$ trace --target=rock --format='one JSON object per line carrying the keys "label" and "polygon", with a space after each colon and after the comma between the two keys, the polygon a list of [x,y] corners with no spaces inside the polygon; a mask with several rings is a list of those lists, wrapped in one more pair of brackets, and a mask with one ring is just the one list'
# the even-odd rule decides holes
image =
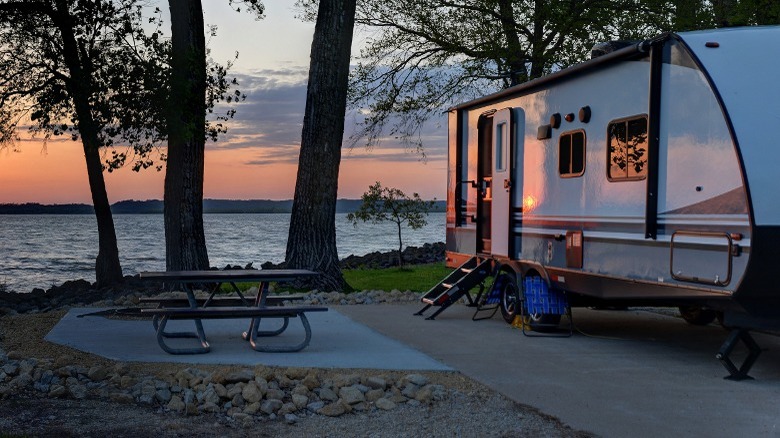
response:
{"label": "rock", "polygon": [[216,404],[212,402],[206,402],[201,406],[199,407],[199,411],[212,413],[220,411],[220,407]]}
{"label": "rock", "polygon": [[293,367],[285,369],[285,376],[292,380],[301,380],[305,378],[309,374],[309,370],[305,368],[291,368]]}
{"label": "rock", "polygon": [[351,374],[349,375],[338,375],[334,380],[334,386],[339,388],[342,387],[351,386],[356,384],[360,382],[360,376],[356,374]]}
{"label": "rock", "polygon": [[311,412],[317,412],[317,411],[325,406],[325,402],[321,401],[317,401],[315,402],[309,403],[306,407],[307,410]]}
{"label": "rock", "polygon": [[266,399],[271,399],[282,400],[284,399],[286,394],[283,390],[277,389],[268,389],[265,394]]}
{"label": "rock", "polygon": [[78,384],[76,385],[72,385],[68,387],[68,391],[73,398],[80,400],[87,398],[87,388],[83,385]]}
{"label": "rock", "polygon": [[221,384],[218,383],[213,386],[215,392],[219,397],[223,399],[231,398],[233,397],[228,397],[228,392],[225,386]]}
{"label": "rock", "polygon": [[54,398],[58,398],[66,396],[68,392],[67,388],[61,385],[52,385],[48,394],[49,397]]}
{"label": "rock", "polygon": [[25,388],[33,383],[33,377],[28,373],[24,373],[26,374],[21,374],[11,380],[9,386],[13,388]]}
{"label": "rock", "polygon": [[350,405],[365,401],[365,397],[363,393],[355,386],[351,386],[347,387],[342,387],[339,391],[339,397],[346,403]]}
{"label": "rock", "polygon": [[391,400],[387,398],[380,398],[375,401],[375,406],[380,409],[385,410],[390,410],[395,409],[397,405]]}
{"label": "rock", "polygon": [[260,410],[265,413],[268,414],[276,413],[283,405],[283,401],[276,399],[272,399],[266,400],[261,404]]}
{"label": "rock", "polygon": [[309,373],[301,380],[301,384],[303,385],[311,391],[319,386],[320,386],[320,382],[316,375],[312,374],[314,373]]}
{"label": "rock", "polygon": [[338,400],[338,396],[332,389],[328,388],[322,388],[319,392],[319,396],[322,400],[334,402],[334,401]]}
{"label": "rock", "polygon": [[309,395],[309,390],[306,386],[300,385],[294,388],[291,392],[291,394],[295,394],[307,396]]}
{"label": "rock", "polygon": [[380,389],[369,390],[365,395],[365,397],[366,401],[370,402],[374,402],[379,399],[384,397],[385,393],[384,390]]}
{"label": "rock", "polygon": [[307,396],[299,394],[292,394],[291,399],[292,397],[292,402],[298,409],[302,409],[303,408],[308,404],[309,400]]}
{"label": "rock", "polygon": [[5,373],[9,376],[14,376],[18,373],[19,369],[19,365],[16,363],[7,363],[2,367],[2,371]]}
{"label": "rock", "polygon": [[425,386],[429,383],[429,379],[427,377],[420,374],[410,374],[406,376],[405,376],[404,380],[413,384],[419,387]]}
{"label": "rock", "polygon": [[442,385],[438,384],[428,385],[432,393],[432,397],[434,401],[439,401],[444,400],[447,396],[447,392],[446,388]]}
{"label": "rock", "polygon": [[202,399],[205,403],[209,403],[218,404],[220,403],[220,398],[213,387],[214,386],[211,386],[206,389],[203,394]]}
{"label": "rock", "polygon": [[135,379],[130,376],[126,375],[122,377],[120,381],[120,387],[124,389],[129,388],[135,385]]}
{"label": "rock", "polygon": [[408,402],[407,401],[408,399],[404,396],[400,394],[395,394],[388,398],[396,404]]}
{"label": "rock", "polygon": [[260,410],[261,406],[260,402],[254,402],[249,404],[248,404],[244,407],[243,412],[247,414],[255,414]]}
{"label": "rock", "polygon": [[233,406],[240,407],[244,407],[246,404],[246,402],[241,394],[236,394],[230,401],[230,402]]}
{"label": "rock", "polygon": [[241,412],[235,412],[230,415],[234,420],[238,422],[242,422],[246,420],[251,420],[251,415]]}
{"label": "rock", "polygon": [[227,398],[231,399],[235,397],[237,394],[241,394],[245,385],[246,384],[238,384],[240,385],[235,385],[231,387],[227,388]]}
{"label": "rock", "polygon": [[346,413],[346,408],[343,403],[338,402],[334,402],[324,406],[316,411],[318,414],[333,417],[337,417],[342,415]]}
{"label": "rock", "polygon": [[101,381],[105,380],[109,373],[109,371],[107,368],[100,366],[95,366],[90,368],[87,375],[90,380],[97,381]]}
{"label": "rock", "polygon": [[230,384],[230,383],[247,382],[251,381],[255,379],[255,373],[248,369],[243,369],[243,370],[232,372],[226,375],[225,374],[224,382]]}
{"label": "rock", "polygon": [[429,404],[433,399],[433,392],[431,386],[427,385],[419,389],[415,395],[414,399],[420,402],[425,404]]}
{"label": "rock", "polygon": [[369,405],[367,402],[363,401],[355,404],[349,405],[354,411],[363,412],[368,410],[369,409]]}
{"label": "rock", "polygon": [[155,392],[154,396],[157,401],[163,404],[168,403],[172,398],[172,394],[170,390],[166,389],[159,389]]}
{"label": "rock", "polygon": [[295,424],[297,422],[298,418],[297,416],[291,413],[287,413],[289,414],[285,414],[284,417],[285,422],[289,425]]}
{"label": "rock", "polygon": [[419,389],[415,384],[409,383],[408,383],[402,392],[403,396],[404,396],[411,399],[415,398]]}
{"label": "rock", "polygon": [[421,405],[421,404],[422,403],[417,400],[413,399],[407,401],[407,405],[414,407],[417,407]]}
{"label": "rock", "polygon": [[384,390],[387,386],[386,380],[380,377],[369,377],[364,380],[363,384],[368,387],[372,389],[379,389]]}
{"label": "rock", "polygon": [[54,368],[60,368],[69,365],[73,362],[73,360],[72,356],[68,355],[62,355],[57,357],[54,363]]}
{"label": "rock", "polygon": [[243,390],[241,394],[244,400],[250,403],[257,402],[262,399],[263,395],[257,385],[254,381],[247,383]]}

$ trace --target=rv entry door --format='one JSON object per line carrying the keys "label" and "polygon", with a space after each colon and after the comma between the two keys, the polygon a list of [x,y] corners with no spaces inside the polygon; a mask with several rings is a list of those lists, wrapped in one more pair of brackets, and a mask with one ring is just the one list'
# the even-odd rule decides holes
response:
{"label": "rv entry door", "polygon": [[511,196],[513,191],[512,166],[514,143],[514,134],[513,111],[510,107],[496,112],[493,117],[492,174],[492,180],[491,237],[491,254],[499,256],[510,257],[510,232]]}

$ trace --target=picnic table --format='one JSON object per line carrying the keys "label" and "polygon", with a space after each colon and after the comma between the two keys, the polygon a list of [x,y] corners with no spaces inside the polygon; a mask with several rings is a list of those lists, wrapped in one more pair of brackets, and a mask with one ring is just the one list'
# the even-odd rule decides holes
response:
{"label": "picnic table", "polygon": [[[304,306],[300,307],[282,306],[284,301],[297,299],[293,297],[269,297],[269,283],[274,282],[286,282],[319,275],[314,271],[293,269],[265,270],[245,269],[247,270],[222,270],[141,272],[140,277],[144,281],[178,284],[186,294],[186,298],[178,299],[147,299],[143,301],[158,303],[158,309],[143,309],[141,313],[152,314],[158,342],[163,350],[171,354],[197,354],[210,352],[210,345],[206,338],[201,319],[224,319],[251,318],[249,329],[242,335],[256,351],[271,352],[284,352],[299,351],[307,346],[311,337],[311,328],[304,313],[316,311],[328,311],[325,307]],[[305,338],[301,343],[282,345],[264,345],[259,342],[259,338],[279,335],[287,329],[289,318],[300,318],[305,332]],[[195,332],[165,332],[168,321],[173,320],[194,320]],[[171,347],[165,342],[165,338],[197,338],[200,344],[196,347],[186,348]],[[244,282],[259,282],[257,297],[245,297],[236,284]],[[264,318],[283,319],[282,326],[276,330],[266,331],[259,330],[260,320]],[[221,298],[215,297],[223,284],[230,284],[238,298]],[[195,287],[205,287],[210,292],[207,299],[198,299],[195,295]]]}

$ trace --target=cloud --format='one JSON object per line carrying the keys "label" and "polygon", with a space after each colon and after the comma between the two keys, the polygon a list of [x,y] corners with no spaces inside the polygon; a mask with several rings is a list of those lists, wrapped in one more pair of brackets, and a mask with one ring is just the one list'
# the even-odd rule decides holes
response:
{"label": "cloud", "polygon": [[[256,70],[248,74],[236,74],[240,90],[247,95],[246,100],[234,105],[236,112],[235,117],[227,123],[228,131],[217,143],[209,143],[207,147],[220,150],[253,150],[255,157],[247,160],[246,164],[261,166],[282,163],[297,163],[305,105],[308,70],[299,66],[279,69]],[[353,147],[349,147],[349,136],[355,132],[360,116],[356,110],[350,110],[345,118],[345,136],[343,160],[381,160],[391,162],[419,162],[422,157],[419,153],[402,145],[398,139],[390,136],[380,139],[379,146],[367,150],[360,141]],[[447,160],[447,146],[446,119],[443,115],[425,126],[421,135],[425,148],[425,156],[428,161]],[[216,112],[223,111],[227,108],[217,108]]]}

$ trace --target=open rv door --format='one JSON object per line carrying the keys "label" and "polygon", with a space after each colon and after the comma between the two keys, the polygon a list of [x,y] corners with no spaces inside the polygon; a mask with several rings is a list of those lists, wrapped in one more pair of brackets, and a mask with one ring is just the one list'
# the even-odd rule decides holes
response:
{"label": "open rv door", "polygon": [[496,112],[493,117],[492,168],[493,179],[491,217],[491,253],[496,256],[509,257],[510,253],[511,202],[513,190],[513,161],[515,145],[515,124],[513,119],[514,112],[512,108],[505,108]]}

